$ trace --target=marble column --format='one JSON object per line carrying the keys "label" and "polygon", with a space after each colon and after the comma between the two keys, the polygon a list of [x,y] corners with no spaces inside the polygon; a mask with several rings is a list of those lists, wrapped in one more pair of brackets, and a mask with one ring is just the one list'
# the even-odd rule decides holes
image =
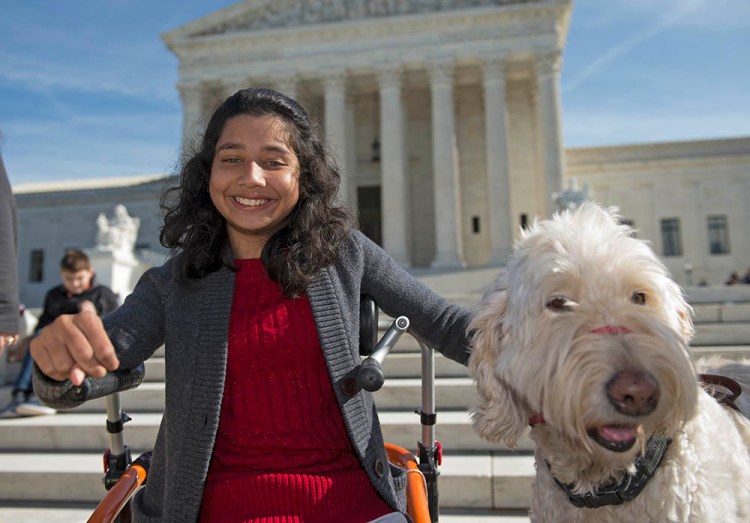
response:
{"label": "marble column", "polygon": [[490,263],[494,265],[504,263],[512,250],[513,239],[510,195],[508,147],[508,119],[506,105],[506,84],[504,59],[491,57],[483,62],[483,76],[485,115],[487,181],[489,210],[489,230],[491,253]]}
{"label": "marble column", "polygon": [[347,118],[346,104],[347,96],[346,92],[347,74],[345,70],[330,70],[324,72],[323,82],[324,86],[324,120],[326,140],[338,166],[341,177],[341,183],[338,197],[341,202],[350,205],[349,198],[349,174],[347,162],[348,157],[346,148]]}
{"label": "marble column", "polygon": [[199,138],[202,133],[202,127],[205,125],[203,111],[203,85],[199,82],[194,83],[181,83],[177,86],[181,97],[183,108],[182,139],[183,147],[191,145]]}
{"label": "marble column", "polygon": [[396,261],[405,266],[410,266],[409,247],[409,223],[407,208],[409,199],[409,186],[405,166],[404,139],[404,118],[402,100],[401,67],[395,66],[381,66],[377,72],[380,93],[381,195],[383,247]]}
{"label": "marble column", "polygon": [[455,132],[454,98],[453,91],[453,62],[440,60],[429,64],[429,71],[431,95],[434,189],[436,254],[431,266],[435,268],[453,268],[465,266],[462,250],[462,238],[460,224],[460,196],[457,143]]}
{"label": "marble column", "polygon": [[559,87],[560,61],[560,52],[556,51],[538,56],[536,62],[537,89],[536,94],[540,134],[542,167],[545,186],[545,204],[547,217],[557,209],[552,196],[561,191],[564,172],[564,153],[561,126],[561,107]]}
{"label": "marble column", "polygon": [[347,173],[348,177],[348,189],[347,200],[350,210],[356,214],[358,210],[357,175],[357,122],[356,97],[350,90],[347,95],[346,106],[346,126],[349,131],[346,150],[346,164],[351,171]]}

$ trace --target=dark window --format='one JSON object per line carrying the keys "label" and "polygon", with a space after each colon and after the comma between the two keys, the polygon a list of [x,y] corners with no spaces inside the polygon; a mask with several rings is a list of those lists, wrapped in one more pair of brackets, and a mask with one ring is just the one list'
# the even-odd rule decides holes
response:
{"label": "dark window", "polygon": [[707,220],[710,254],[714,255],[723,254],[729,254],[730,251],[728,225],[727,217],[722,215],[718,215],[716,216],[708,216]]}
{"label": "dark window", "polygon": [[473,216],[472,219],[472,231],[475,235],[476,234],[480,233],[480,217],[478,216]]}
{"label": "dark window", "polygon": [[374,187],[358,187],[357,192],[358,196],[359,216],[358,215],[360,229],[366,236],[379,245],[382,245],[381,221],[382,217],[381,204],[381,190],[379,185]]}
{"label": "dark window", "polygon": [[29,282],[42,282],[44,279],[44,251],[41,249],[35,249],[31,251],[30,261],[29,278]]}
{"label": "dark window", "polygon": [[663,250],[663,256],[682,256],[682,249],[679,219],[675,218],[661,219],[661,227]]}

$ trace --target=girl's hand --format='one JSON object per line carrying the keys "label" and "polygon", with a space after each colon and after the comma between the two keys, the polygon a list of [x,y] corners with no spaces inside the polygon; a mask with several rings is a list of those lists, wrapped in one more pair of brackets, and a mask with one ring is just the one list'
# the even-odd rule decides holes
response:
{"label": "girl's hand", "polygon": [[69,378],[74,385],[80,385],[86,377],[100,378],[119,367],[119,362],[113,346],[106,333],[101,319],[91,307],[83,306],[80,313],[60,315],[54,322],[43,329],[30,343],[30,352],[39,369],[47,376],[55,380],[62,381]]}

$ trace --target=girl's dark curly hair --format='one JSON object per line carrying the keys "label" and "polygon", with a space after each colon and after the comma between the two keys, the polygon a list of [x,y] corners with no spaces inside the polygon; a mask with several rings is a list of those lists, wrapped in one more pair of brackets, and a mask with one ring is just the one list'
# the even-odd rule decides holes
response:
{"label": "girl's dark curly hair", "polygon": [[340,175],[325,146],[313,121],[297,102],[270,88],[242,89],[225,100],[212,115],[205,131],[199,150],[187,158],[181,168],[179,185],[166,189],[161,198],[161,207],[164,214],[164,224],[160,232],[160,241],[165,247],[178,249],[177,263],[180,276],[186,280],[202,277],[224,266],[234,270],[235,266],[229,246],[225,220],[212,203],[209,193],[209,181],[217,142],[228,119],[239,115],[272,116],[282,119],[290,136],[290,143],[299,161],[299,200],[284,226],[268,240],[262,252],[261,259],[272,280],[280,284],[286,296],[294,297],[303,293],[307,285],[322,269],[335,261],[340,246],[350,232],[352,221],[348,210],[334,203],[340,183]]}

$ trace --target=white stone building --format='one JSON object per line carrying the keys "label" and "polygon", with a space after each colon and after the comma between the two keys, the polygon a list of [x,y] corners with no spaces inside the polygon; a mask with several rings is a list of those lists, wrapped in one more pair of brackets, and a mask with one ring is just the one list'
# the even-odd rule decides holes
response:
{"label": "white stone building", "polygon": [[[502,264],[521,225],[535,218],[553,211],[553,196],[571,183],[588,184],[590,197],[604,204],[618,206],[643,238],[650,240],[681,284],[722,283],[731,271],[745,272],[750,263],[750,239],[744,229],[750,218],[750,138],[563,150],[558,73],[573,1],[569,0],[247,0],[162,35],[180,61],[179,89],[184,107],[184,137],[189,141],[199,133],[205,119],[224,97],[245,86],[273,86],[295,97],[319,119],[344,175],[344,199],[358,211],[362,229],[405,265],[414,268],[483,267]],[[119,203],[141,222],[136,247],[156,258],[167,253],[158,243],[160,220],[158,200],[166,179],[161,176],[14,188],[19,209],[21,300],[38,308],[47,289],[58,282],[57,265],[65,247],[93,247],[96,243],[96,219],[100,212],[110,215]]]}
{"label": "white stone building", "polygon": [[559,68],[573,0],[246,0],[162,35],[164,40],[180,61],[179,87],[184,107],[184,137],[190,140],[220,101],[240,88],[252,86],[272,86],[294,97],[318,117],[343,173],[343,198],[359,212],[362,227],[402,264],[415,267],[459,267],[501,263],[512,245],[513,230],[527,217],[550,212],[552,194],[560,190],[563,173],[563,153],[560,126]]}
{"label": "white stone building", "polygon": [[701,283],[722,284],[734,270],[741,276],[750,268],[750,235],[747,230],[750,223],[750,138],[729,139],[568,149],[567,154],[567,177],[580,185],[589,184],[591,198],[603,204],[619,206],[622,216],[638,230],[638,236],[650,241],[679,282],[689,285]]}

